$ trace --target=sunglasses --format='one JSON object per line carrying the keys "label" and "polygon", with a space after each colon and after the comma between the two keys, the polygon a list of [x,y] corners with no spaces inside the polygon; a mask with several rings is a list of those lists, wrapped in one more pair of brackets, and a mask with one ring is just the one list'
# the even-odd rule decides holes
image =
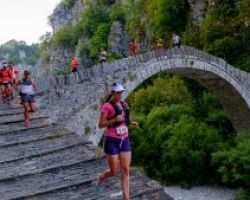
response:
{"label": "sunglasses", "polygon": [[121,91],[117,92],[114,93],[118,94],[122,94],[123,92],[124,91]]}

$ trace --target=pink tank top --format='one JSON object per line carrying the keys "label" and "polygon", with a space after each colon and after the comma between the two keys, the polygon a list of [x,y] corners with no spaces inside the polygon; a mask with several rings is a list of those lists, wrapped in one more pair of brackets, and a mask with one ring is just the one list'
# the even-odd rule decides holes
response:
{"label": "pink tank top", "polygon": [[[110,137],[123,138],[128,136],[128,128],[126,124],[124,118],[125,120],[125,114],[122,108],[122,107],[121,103],[119,103],[117,104],[122,111],[123,121],[123,123],[117,127],[113,128],[111,128],[107,127],[104,133],[104,135]],[[113,107],[110,103],[105,103],[102,107],[101,112],[106,114],[108,119],[114,116],[115,115],[115,111]]]}

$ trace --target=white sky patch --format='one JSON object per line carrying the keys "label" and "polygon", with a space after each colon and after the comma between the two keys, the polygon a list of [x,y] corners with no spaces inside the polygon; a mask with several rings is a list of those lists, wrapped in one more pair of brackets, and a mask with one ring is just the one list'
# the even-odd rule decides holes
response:
{"label": "white sky patch", "polygon": [[12,39],[18,40],[22,40],[28,43],[28,44],[35,43],[39,42],[39,37],[47,32],[51,32],[52,30],[48,23],[48,16],[52,14],[53,10],[56,6],[62,0],[0,0],[0,45]]}

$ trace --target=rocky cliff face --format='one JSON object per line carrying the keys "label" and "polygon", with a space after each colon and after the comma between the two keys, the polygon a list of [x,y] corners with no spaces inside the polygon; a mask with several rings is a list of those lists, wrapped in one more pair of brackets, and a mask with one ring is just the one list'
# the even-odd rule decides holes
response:
{"label": "rocky cliff face", "polygon": [[208,2],[205,0],[188,0],[191,10],[191,15],[193,20],[195,24],[200,24],[201,21],[204,17],[208,10]]}
{"label": "rocky cliff face", "polygon": [[52,15],[49,16],[49,21],[52,27],[54,32],[58,31],[58,30],[64,26],[64,25],[69,24],[73,25],[77,23],[82,12],[84,12],[85,7],[84,4],[85,0],[75,0],[74,3],[75,4],[71,7],[68,7],[68,6],[61,2],[54,10]]}

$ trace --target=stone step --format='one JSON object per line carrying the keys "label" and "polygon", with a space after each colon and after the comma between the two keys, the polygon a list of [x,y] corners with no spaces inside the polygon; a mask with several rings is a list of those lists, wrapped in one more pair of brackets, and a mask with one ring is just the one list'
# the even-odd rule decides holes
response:
{"label": "stone step", "polygon": [[[38,194],[34,194],[29,196],[18,198],[13,198],[16,200],[48,200],[46,199],[55,200],[81,200],[79,199],[88,200],[109,200],[116,199],[122,200],[122,191],[120,185],[120,179],[116,178],[110,178],[108,182],[108,188],[106,192],[100,194],[96,194],[95,190],[95,186],[96,180],[90,180],[87,182],[81,182],[77,184],[72,184],[71,186],[67,187],[58,188],[52,191],[48,191],[43,193]],[[142,177],[141,173],[138,177],[133,171],[130,175],[130,199],[137,200],[174,200],[170,196],[166,195],[161,187],[151,187],[146,184],[152,180],[142,180]],[[99,173],[103,172],[103,170],[98,170]],[[138,186],[135,185],[138,184]]]}
{"label": "stone step", "polygon": [[[52,170],[39,174],[23,177],[17,181],[13,180],[4,183],[0,183],[0,192],[3,193],[3,198],[7,200],[15,199],[30,200],[59,200],[63,199],[67,200],[90,199],[121,199],[121,195],[120,174],[117,176],[110,179],[107,184],[107,191],[99,195],[95,194],[95,185],[98,174],[103,172],[106,167],[106,162],[103,160],[94,160],[92,161],[84,162],[60,169]],[[163,188],[158,184],[151,184],[152,180],[142,175],[136,170],[132,170],[130,174],[130,191],[132,199],[140,197],[146,194],[152,194],[160,191]]]}
{"label": "stone step", "polygon": [[71,134],[71,132],[69,131],[65,131],[69,129],[62,128],[55,126],[51,126],[53,127],[46,127],[30,129],[26,129],[22,131],[8,133],[6,134],[0,134],[0,147],[4,147],[16,145],[21,143],[22,144],[28,143],[49,138],[57,137],[63,135]]}
{"label": "stone step", "polygon": [[[55,138],[51,138],[37,141],[28,143],[15,145],[16,146],[2,147],[0,149],[0,163],[8,162],[17,160],[22,159],[29,159],[32,157],[40,156],[42,155],[51,153],[62,149],[66,149],[70,147],[82,144],[83,144],[87,143],[74,134],[70,134],[72,135],[59,135],[59,136]],[[65,132],[69,133],[69,130]]]}
{"label": "stone step", "polygon": [[22,114],[24,112],[23,109],[24,108],[16,108],[18,109],[14,108],[16,109],[9,109],[1,110],[0,108],[0,116],[6,116],[11,115]]}
{"label": "stone step", "polygon": [[[12,133],[25,130],[26,129],[24,126],[24,121],[20,121],[22,122],[19,122],[11,124],[0,124],[0,133],[3,134]],[[30,123],[30,127],[29,129],[41,128],[42,127],[51,126],[51,125],[50,121],[46,118],[42,118],[40,119],[32,120]]]}
{"label": "stone step", "polygon": [[[24,114],[22,113],[15,113],[17,114],[9,115],[4,115],[0,116],[0,124],[6,124],[13,123],[17,122],[24,121]],[[48,117],[46,116],[45,116],[39,113],[40,112],[36,112],[34,113],[30,113],[30,120],[35,119],[41,117]]]}
{"label": "stone step", "polygon": [[86,142],[86,145],[80,144],[81,145],[72,146],[68,148],[61,149],[52,153],[39,156],[40,157],[32,157],[28,159],[19,160],[5,163],[0,163],[0,182],[5,181],[9,179],[15,179],[22,176],[41,173],[45,171],[53,169],[71,165],[95,158],[95,153],[92,148],[93,148],[91,144]]}
{"label": "stone step", "polygon": [[75,165],[70,166],[47,171],[43,173],[31,175],[29,176],[21,177],[17,180],[10,180],[6,182],[0,182],[0,188],[1,198],[5,200],[16,199],[22,199],[25,197],[29,197],[40,194],[51,192],[62,189],[72,186],[80,184],[85,184],[87,185],[93,181],[95,181],[100,167],[103,171],[104,167],[103,162],[101,167],[99,162],[94,161],[96,160],[90,160],[92,161],[87,161],[79,163]]}
{"label": "stone step", "polygon": [[[21,114],[17,115],[5,116],[0,117],[0,127],[3,123],[3,125],[6,124],[11,124],[20,122],[24,122],[24,120],[25,120],[23,115]],[[34,114],[36,113],[34,113],[30,115],[30,120],[31,122],[38,119],[48,119],[48,117],[46,116],[41,115],[38,113]]]}

